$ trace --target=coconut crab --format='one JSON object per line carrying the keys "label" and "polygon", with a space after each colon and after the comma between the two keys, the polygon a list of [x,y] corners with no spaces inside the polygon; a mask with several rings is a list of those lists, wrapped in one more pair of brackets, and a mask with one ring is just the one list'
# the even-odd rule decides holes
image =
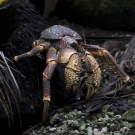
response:
{"label": "coconut crab", "polygon": [[97,62],[95,58],[93,57],[97,56],[104,60],[117,72],[124,82],[124,83],[128,83],[130,79],[130,78],[124,71],[116,62],[112,55],[105,49],[95,45],[90,45],[82,43],[81,42],[82,38],[81,37],[78,33],[67,27],[59,25],[55,25],[48,28],[43,31],[42,32],[40,37],[39,40],[34,41],[33,44],[35,47],[30,51],[20,55],[14,57],[13,60],[17,62],[19,60],[23,58],[32,56],[37,54],[45,50],[48,50],[46,56],[46,61],[47,65],[44,71],[43,72],[43,100],[44,104],[43,115],[43,121],[45,122],[47,119],[48,109],[50,100],[50,80],[54,71],[54,70],[57,65],[57,63],[66,63],[65,73],[66,89],[68,91],[72,89],[74,94],[76,94],[78,90],[80,85],[81,75],[83,72],[87,72],[88,75],[86,80],[86,84],[88,88],[86,98],[86,100],[89,100],[94,93],[98,90],[100,84],[101,76],[101,71]]}

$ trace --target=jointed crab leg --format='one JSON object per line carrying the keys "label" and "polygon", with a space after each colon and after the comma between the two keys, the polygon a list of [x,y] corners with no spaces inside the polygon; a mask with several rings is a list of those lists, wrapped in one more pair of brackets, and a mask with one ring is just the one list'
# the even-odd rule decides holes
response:
{"label": "jointed crab leg", "polygon": [[95,59],[92,55],[92,54],[87,51],[85,51],[85,55],[86,55],[84,59],[83,60],[85,64],[88,75],[87,79],[86,80],[86,84],[88,88],[87,94],[86,96],[86,100],[89,100],[98,89],[100,85],[101,77],[101,71],[99,67],[99,65]]}
{"label": "jointed crab leg", "polygon": [[46,122],[48,114],[49,103],[51,99],[50,98],[50,80],[54,71],[55,68],[57,64],[57,60],[56,51],[54,48],[50,48],[47,53],[47,61],[46,61],[48,65],[46,67],[43,73],[43,99],[44,103],[43,116],[43,122]]}
{"label": "jointed crab leg", "polygon": [[20,55],[14,57],[13,60],[17,62],[18,61],[21,59],[32,56],[36,55],[36,54],[45,50],[49,48],[50,44],[49,42],[44,42],[44,44],[41,44],[35,47],[30,51]]}
{"label": "jointed crab leg", "polygon": [[43,115],[43,121],[44,123],[47,119],[48,113],[49,103],[51,99],[50,98],[50,80],[53,72],[56,66],[56,62],[54,61],[53,61],[49,62],[49,63],[45,69],[43,73],[43,100],[44,104]]}
{"label": "jointed crab leg", "polygon": [[103,59],[116,71],[125,83],[128,83],[130,79],[130,78],[124,71],[117,63],[116,61],[110,53],[105,49],[95,45],[81,44],[82,47],[88,51],[94,56],[102,57],[100,58]]}

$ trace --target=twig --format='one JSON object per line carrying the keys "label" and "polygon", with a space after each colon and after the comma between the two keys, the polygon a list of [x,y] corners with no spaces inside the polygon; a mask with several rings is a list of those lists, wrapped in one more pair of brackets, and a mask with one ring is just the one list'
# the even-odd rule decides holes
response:
{"label": "twig", "polygon": [[20,89],[19,88],[18,83],[17,83],[15,78],[14,75],[13,75],[11,70],[8,64],[2,51],[0,51],[0,55],[2,58],[5,64],[10,75],[15,85],[16,89],[18,92],[20,99],[21,99]]}
{"label": "twig", "polygon": [[78,101],[69,105],[56,110],[54,111],[59,112],[61,112],[65,110],[69,110],[70,107],[70,110],[73,106],[77,105],[78,107],[78,104],[82,104],[87,102],[84,100],[80,100],[82,101]]}
{"label": "twig", "polygon": [[87,112],[93,112],[98,110],[104,105],[107,103],[107,100],[106,100],[102,102],[100,101],[102,100],[95,102],[90,104],[85,111],[85,112],[89,113]]}
{"label": "twig", "polygon": [[[10,69],[11,69],[16,72],[20,74],[23,78],[26,78],[23,74],[18,71],[10,66],[9,65]],[[0,59],[0,63],[4,65],[5,67],[6,64],[2,61]]]}
{"label": "twig", "polygon": [[43,123],[41,122],[39,123],[34,126],[33,126],[29,129],[22,133],[22,135],[27,135],[33,130],[43,125]]}

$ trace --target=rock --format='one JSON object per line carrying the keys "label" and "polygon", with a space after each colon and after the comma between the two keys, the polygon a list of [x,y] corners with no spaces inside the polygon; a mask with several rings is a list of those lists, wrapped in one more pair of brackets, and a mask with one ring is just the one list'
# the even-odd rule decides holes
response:
{"label": "rock", "polygon": [[57,112],[50,120],[50,124],[53,125],[59,121],[59,116]]}
{"label": "rock", "polygon": [[73,130],[75,131],[71,131],[71,133],[75,134],[79,134],[79,131],[77,130]]}
{"label": "rock", "polygon": [[79,130],[85,130],[86,128],[86,123],[84,121],[80,121],[80,126]]}
{"label": "rock", "polygon": [[92,128],[91,127],[87,127],[87,133],[88,135],[92,135]]}
{"label": "rock", "polygon": [[50,131],[52,132],[56,130],[56,128],[49,128],[49,132]]}
{"label": "rock", "polygon": [[132,124],[127,121],[123,121],[122,124],[123,126],[128,128],[132,128]]}
{"label": "rock", "polygon": [[101,132],[106,134],[108,130],[108,128],[107,127],[103,127],[101,130]]}

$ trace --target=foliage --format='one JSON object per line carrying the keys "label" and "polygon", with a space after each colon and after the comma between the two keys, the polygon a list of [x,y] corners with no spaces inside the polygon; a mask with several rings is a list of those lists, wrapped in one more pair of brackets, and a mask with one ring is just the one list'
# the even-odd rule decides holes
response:
{"label": "foliage", "polygon": [[0,5],[8,1],[9,0],[0,0]]}

